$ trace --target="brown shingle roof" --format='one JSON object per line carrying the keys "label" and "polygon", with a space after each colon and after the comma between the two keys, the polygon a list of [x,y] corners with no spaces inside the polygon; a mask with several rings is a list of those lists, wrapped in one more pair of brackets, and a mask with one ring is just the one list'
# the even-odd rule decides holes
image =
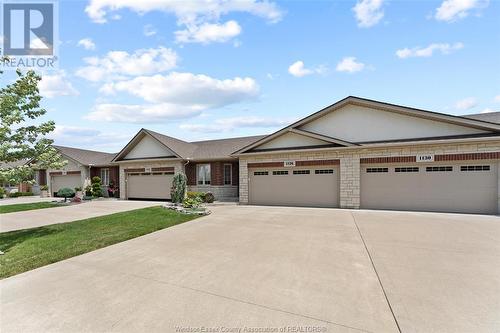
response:
{"label": "brown shingle roof", "polygon": [[192,156],[193,159],[211,159],[226,158],[236,151],[258,140],[262,139],[266,135],[261,135],[257,136],[241,137],[234,138],[215,140],[200,141],[196,142],[191,143],[197,146],[197,147]]}
{"label": "brown shingle roof", "polygon": [[57,149],[60,153],[84,165],[90,165],[90,164],[98,166],[109,165],[111,161],[117,153],[108,153],[95,151],[76,148],[60,146],[54,145],[53,147]]}
{"label": "brown shingle roof", "polygon": [[204,159],[219,159],[228,158],[234,152],[264,137],[263,135],[257,136],[240,137],[224,139],[189,142],[184,141],[149,130],[143,129],[173,151],[182,158],[187,159],[203,160]]}
{"label": "brown shingle roof", "polygon": [[500,124],[500,112],[490,112],[488,113],[472,114],[464,116],[464,117],[472,119],[484,121],[493,123],[497,123]]}

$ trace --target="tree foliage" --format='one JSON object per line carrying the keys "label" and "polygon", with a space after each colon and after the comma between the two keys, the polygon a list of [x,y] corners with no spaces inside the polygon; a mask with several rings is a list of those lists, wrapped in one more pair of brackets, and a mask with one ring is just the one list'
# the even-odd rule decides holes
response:
{"label": "tree foliage", "polygon": [[32,180],[34,170],[51,168],[60,169],[67,163],[52,146],[53,141],[46,136],[56,129],[54,121],[39,119],[46,114],[46,110],[40,106],[41,97],[39,93],[38,84],[42,78],[31,70],[24,73],[17,69],[17,78],[13,83],[0,87],[0,182],[15,183]]}

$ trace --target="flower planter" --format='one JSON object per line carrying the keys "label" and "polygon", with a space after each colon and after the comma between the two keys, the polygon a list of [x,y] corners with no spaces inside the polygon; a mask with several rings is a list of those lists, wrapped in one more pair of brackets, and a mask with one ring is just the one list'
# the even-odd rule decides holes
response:
{"label": "flower planter", "polygon": [[40,193],[40,197],[43,198],[49,197],[48,191],[46,190],[41,190]]}

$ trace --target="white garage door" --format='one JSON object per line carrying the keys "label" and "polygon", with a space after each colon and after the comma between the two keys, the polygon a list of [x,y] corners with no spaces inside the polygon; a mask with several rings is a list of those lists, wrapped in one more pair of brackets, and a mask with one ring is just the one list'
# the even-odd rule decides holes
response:
{"label": "white garage door", "polygon": [[497,174],[498,170],[496,163],[455,163],[451,164],[399,165],[366,165],[361,168],[361,208],[430,211],[495,214],[497,213],[498,188]]}
{"label": "white garage door", "polygon": [[160,199],[164,200],[171,199],[171,189],[173,177],[173,173],[142,173],[138,174],[129,174],[127,178],[127,199]]}
{"label": "white garage door", "polygon": [[338,207],[339,203],[339,177],[338,167],[318,167],[310,168],[302,167],[300,168],[253,168],[249,169],[249,203],[257,205],[286,205],[320,207]]}
{"label": "white garage door", "polygon": [[81,178],[80,174],[75,174],[77,175],[52,175],[51,178],[51,189],[52,193],[57,193],[60,189],[65,188],[69,188],[73,190],[77,187],[81,187],[82,186],[81,182]]}

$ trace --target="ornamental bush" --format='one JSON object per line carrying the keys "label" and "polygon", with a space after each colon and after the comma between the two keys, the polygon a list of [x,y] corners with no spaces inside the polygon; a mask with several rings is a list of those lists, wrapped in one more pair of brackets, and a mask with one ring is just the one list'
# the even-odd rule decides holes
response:
{"label": "ornamental bush", "polygon": [[171,191],[171,199],[173,203],[181,203],[183,202],[186,195],[187,178],[185,174],[183,172],[179,172],[174,175],[173,180]]}
{"label": "ornamental bush", "polygon": [[93,197],[102,197],[102,185],[100,177],[96,176],[92,178],[91,183],[91,193]]}
{"label": "ornamental bush", "polygon": [[209,203],[213,203],[215,199],[215,198],[212,192],[206,192],[204,195],[204,202]]}
{"label": "ornamental bush", "polygon": [[64,197],[66,203],[67,198],[72,197],[75,195],[75,191],[69,188],[62,188],[57,192],[57,196],[60,197]]}

